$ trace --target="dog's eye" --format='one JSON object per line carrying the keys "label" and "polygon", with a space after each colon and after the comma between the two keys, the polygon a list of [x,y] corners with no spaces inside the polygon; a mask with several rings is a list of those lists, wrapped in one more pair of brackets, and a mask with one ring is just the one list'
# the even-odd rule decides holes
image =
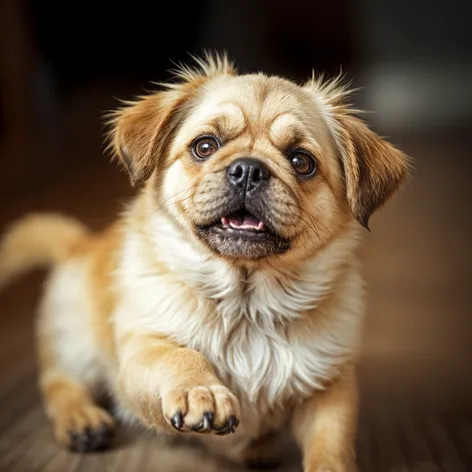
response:
{"label": "dog's eye", "polygon": [[204,136],[199,138],[198,138],[193,142],[192,147],[192,152],[195,157],[199,159],[206,159],[216,152],[219,147],[219,143],[214,137],[210,136]]}
{"label": "dog's eye", "polygon": [[310,177],[315,173],[316,169],[316,162],[313,156],[307,152],[303,150],[298,150],[291,154],[290,159],[291,164],[297,173],[302,177]]}

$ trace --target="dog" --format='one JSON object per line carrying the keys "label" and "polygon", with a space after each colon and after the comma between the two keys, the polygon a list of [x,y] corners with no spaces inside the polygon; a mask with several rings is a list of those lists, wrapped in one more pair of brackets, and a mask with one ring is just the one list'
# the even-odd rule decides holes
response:
{"label": "dog", "polygon": [[39,383],[56,442],[73,450],[87,452],[109,447],[115,420],[97,401],[100,392],[107,391],[115,401],[117,416],[167,434],[186,433],[200,437],[241,462],[270,461],[278,448],[270,443],[277,431],[289,432],[300,447],[305,472],[350,472],[356,470],[355,447],[358,402],[356,368],[364,321],[364,283],[356,250],[371,217],[400,187],[408,175],[409,158],[369,129],[346,101],[350,91],[340,80],[311,79],[303,85],[263,73],[240,75],[226,55],[207,55],[175,71],[175,79],[109,114],[109,147],[139,191],[114,224],[98,235],[71,218],[57,214],[30,214],[11,225],[0,246],[0,282],[1,286],[34,266],[52,266],[39,309],[37,328]]}

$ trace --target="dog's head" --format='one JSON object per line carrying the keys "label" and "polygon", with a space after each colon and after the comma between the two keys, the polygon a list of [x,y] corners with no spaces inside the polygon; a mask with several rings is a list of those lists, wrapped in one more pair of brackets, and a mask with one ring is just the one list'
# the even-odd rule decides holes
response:
{"label": "dog's head", "polygon": [[376,135],[351,112],[344,102],[347,91],[336,81],[324,82],[313,79],[302,87],[281,78],[262,75],[239,75],[224,57],[208,57],[194,70],[183,67],[178,73],[178,82],[166,85],[162,91],[143,97],[120,110],[112,117],[112,145],[134,184],[145,182],[154,194],[156,204],[190,235],[202,242],[217,255],[243,263],[288,257],[302,258],[318,251],[353,218],[367,228],[369,218],[394,192],[406,175],[407,159],[402,153]]}

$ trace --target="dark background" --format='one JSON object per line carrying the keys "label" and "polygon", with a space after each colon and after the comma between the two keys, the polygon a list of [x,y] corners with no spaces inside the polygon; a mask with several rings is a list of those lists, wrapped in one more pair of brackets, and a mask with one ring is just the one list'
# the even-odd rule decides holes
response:
{"label": "dark background", "polygon": [[[412,464],[436,464],[439,470],[457,472],[472,470],[472,425],[469,420],[472,385],[472,301],[471,135],[472,127],[472,3],[465,1],[389,0],[283,1],[245,0],[174,2],[69,2],[1,0],[0,9],[0,227],[27,211],[61,210],[81,218],[96,230],[110,223],[132,191],[125,177],[102,151],[103,113],[146,89],[152,81],[166,80],[174,62],[189,61],[189,53],[199,54],[203,49],[227,50],[241,72],[262,70],[301,81],[310,77],[312,69],[335,76],[341,69],[359,90],[354,96],[354,104],[371,112],[365,116],[370,126],[409,154],[415,162],[411,181],[372,221],[363,252],[369,291],[369,314],[361,373],[363,398],[361,446],[363,470],[416,470]],[[46,451],[54,451],[38,401],[32,352],[34,309],[44,274],[38,272],[0,294],[0,379],[0,456],[9,448],[23,420],[35,431],[44,431],[43,438],[27,455],[31,465]],[[47,466],[30,469],[11,450],[5,471],[18,460],[17,470],[66,470]],[[412,418],[427,405],[426,421],[412,421],[417,429],[409,430],[397,418]],[[421,437],[417,447],[408,447],[412,437]]]}

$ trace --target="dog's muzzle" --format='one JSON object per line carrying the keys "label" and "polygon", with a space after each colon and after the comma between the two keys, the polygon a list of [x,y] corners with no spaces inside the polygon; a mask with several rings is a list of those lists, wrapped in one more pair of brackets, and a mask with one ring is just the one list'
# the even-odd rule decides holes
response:
{"label": "dog's muzzle", "polygon": [[289,242],[277,235],[272,222],[267,213],[266,208],[267,191],[269,187],[271,176],[269,168],[259,159],[248,157],[244,157],[236,160],[229,165],[226,170],[226,181],[227,191],[225,201],[219,206],[212,223],[196,227],[197,235],[211,248],[221,255],[238,258],[242,257],[246,259],[260,259],[270,255],[285,252],[289,246]]}

